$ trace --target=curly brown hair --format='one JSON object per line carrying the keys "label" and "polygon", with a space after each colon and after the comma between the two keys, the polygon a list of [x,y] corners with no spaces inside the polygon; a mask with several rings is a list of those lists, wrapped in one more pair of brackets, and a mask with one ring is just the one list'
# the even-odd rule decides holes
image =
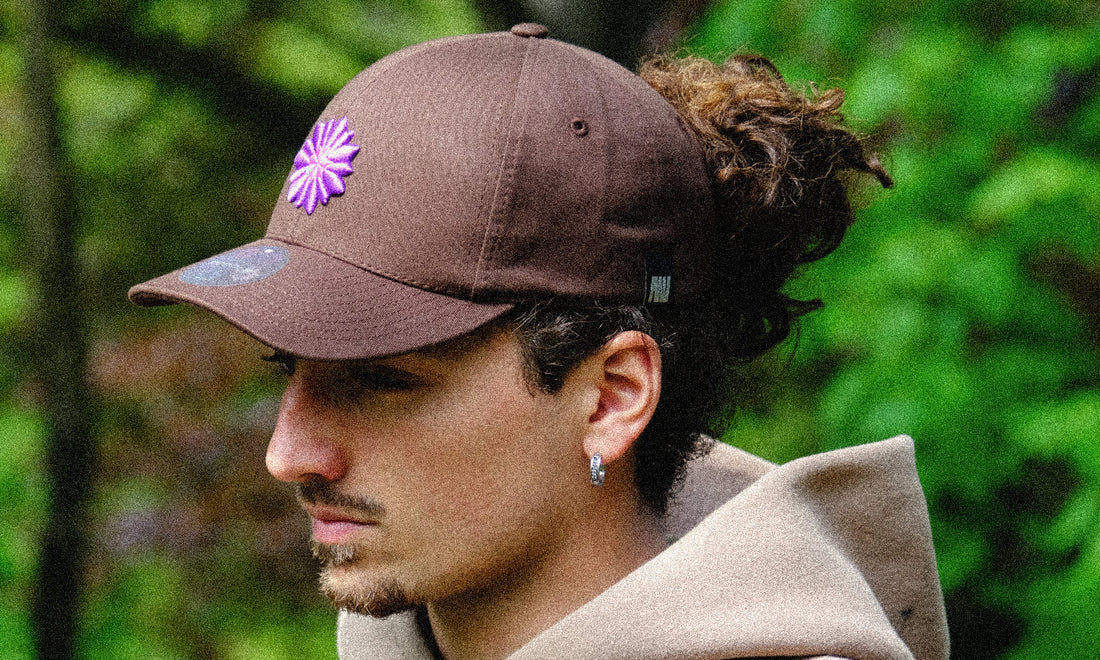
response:
{"label": "curly brown hair", "polygon": [[642,499],[655,511],[663,514],[688,461],[709,449],[709,436],[719,432],[717,413],[729,407],[724,399],[732,369],[761,355],[788,336],[794,318],[820,306],[820,300],[799,301],[781,291],[798,266],[820,259],[837,247],[853,219],[847,173],[872,173],[885,188],[893,183],[877,158],[865,149],[864,139],[845,128],[839,112],[844,93],[836,88],[809,97],[790,88],[771,62],[761,57],[734,56],[720,66],[700,57],[683,58],[657,57],[644,62],[639,74],[674,106],[684,124],[698,136],[711,174],[717,215],[715,281],[707,298],[681,307],[566,303],[545,301],[519,307],[504,322],[520,340],[531,383],[546,392],[556,392],[571,369],[619,332],[637,329],[653,336],[662,350],[662,396],[650,423],[635,444],[635,477]]}
{"label": "curly brown hair", "polygon": [[700,139],[712,178],[717,206],[718,260],[715,271],[719,298],[726,298],[727,317],[742,327],[737,345],[730,348],[740,357],[753,358],[787,337],[792,318],[821,305],[819,301],[794,301],[781,291],[797,267],[822,258],[838,247],[853,219],[847,172],[872,173],[885,188],[894,184],[876,156],[866,151],[864,139],[845,128],[839,109],[845,99],[843,91],[835,88],[808,97],[791,89],[771,61],[759,56],[733,56],[720,66],[700,57],[655,57],[643,63],[639,74],[674,106],[683,121]]}

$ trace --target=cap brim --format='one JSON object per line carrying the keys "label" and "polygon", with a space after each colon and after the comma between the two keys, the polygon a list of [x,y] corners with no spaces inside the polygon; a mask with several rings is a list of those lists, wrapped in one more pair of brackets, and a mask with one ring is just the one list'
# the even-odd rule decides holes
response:
{"label": "cap brim", "polygon": [[[272,239],[264,239],[132,287],[128,298],[142,307],[184,302],[212,312],[272,348],[306,359],[326,360],[369,359],[408,352],[452,339],[477,329],[513,308],[511,304],[476,303],[424,290],[391,280],[317,251]],[[193,284],[180,278],[190,270],[246,248],[264,248],[270,245],[286,253],[285,264],[255,280],[236,283]]]}

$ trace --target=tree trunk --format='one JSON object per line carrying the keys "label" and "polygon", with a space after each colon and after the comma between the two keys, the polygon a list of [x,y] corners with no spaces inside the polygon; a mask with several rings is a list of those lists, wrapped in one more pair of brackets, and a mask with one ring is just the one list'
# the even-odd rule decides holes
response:
{"label": "tree trunk", "polygon": [[24,194],[22,211],[34,258],[30,266],[36,281],[35,350],[31,363],[39,381],[46,420],[46,464],[49,492],[49,507],[40,550],[38,569],[31,612],[38,657],[59,660],[74,657],[77,625],[87,541],[87,513],[96,451],[92,434],[96,407],[88,385],[86,370],[87,352],[86,323],[75,251],[75,238],[78,214],[71,178],[60,136],[55,79],[51,57],[52,31],[48,17],[59,10],[55,4],[48,7],[44,0],[28,0],[23,3],[26,92],[24,147],[20,161],[25,179],[20,186]]}

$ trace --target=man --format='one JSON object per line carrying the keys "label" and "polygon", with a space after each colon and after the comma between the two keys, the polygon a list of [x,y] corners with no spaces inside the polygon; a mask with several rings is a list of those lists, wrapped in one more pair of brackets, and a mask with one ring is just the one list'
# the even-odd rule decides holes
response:
{"label": "man", "polygon": [[848,168],[890,178],[836,122],[837,94],[810,101],[792,93],[765,60],[738,57],[722,70],[697,62],[653,61],[644,80],[594,53],[546,38],[545,27],[522,23],[509,32],[445,39],[407,48],[365,69],[332,100],[296,158],[264,239],[135,287],[130,296],[140,304],[185,302],[210,310],[267,344],[289,380],[266,459],[273,476],[296,485],[323,568],[322,589],[341,610],[337,640],[344,658],[718,658],[749,657],[946,658],[946,631],[926,512],[907,438],[844,450],[777,467],[726,446],[711,448],[703,433],[721,405],[723,374],[782,339],[792,318],[806,308],[779,291],[797,264],[823,256],[840,240],[851,214],[837,173]]}

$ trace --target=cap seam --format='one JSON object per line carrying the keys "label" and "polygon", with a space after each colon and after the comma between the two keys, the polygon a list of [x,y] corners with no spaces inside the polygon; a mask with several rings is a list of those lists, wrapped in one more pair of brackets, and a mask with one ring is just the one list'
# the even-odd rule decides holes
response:
{"label": "cap seam", "polygon": [[456,298],[463,299],[463,287],[459,286],[453,287],[443,287],[430,283],[404,277],[374,266],[368,266],[316,247],[304,244],[298,240],[289,238],[275,234],[267,234],[263,238],[282,242],[300,248],[312,251],[354,267],[403,285],[410,286],[425,291]]}
{"label": "cap seam", "polygon": [[475,269],[469,294],[473,299],[482,285],[494,247],[492,239],[497,227],[497,218],[506,214],[514,191],[512,187],[516,169],[516,158],[514,152],[518,148],[522,126],[522,117],[517,118],[517,112],[526,116],[526,108],[520,106],[520,98],[524,91],[524,84],[528,77],[528,65],[533,51],[538,45],[539,39],[524,39],[524,54],[512,99],[510,118],[504,146],[501,153],[500,172],[497,179],[497,184],[488,211],[481,249]]}

